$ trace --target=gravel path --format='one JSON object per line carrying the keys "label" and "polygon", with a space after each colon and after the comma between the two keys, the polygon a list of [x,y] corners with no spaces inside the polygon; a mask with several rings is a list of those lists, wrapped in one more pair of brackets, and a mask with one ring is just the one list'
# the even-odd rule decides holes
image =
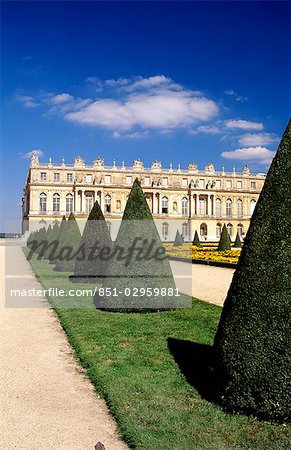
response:
{"label": "gravel path", "polygon": [[[1,449],[6,450],[14,449],[29,450],[93,450],[96,443],[100,440],[108,450],[122,450],[128,448],[118,437],[115,423],[108,411],[105,402],[96,395],[91,384],[75,360],[65,335],[53,311],[47,308],[46,300],[41,298],[35,308],[6,308],[4,298],[4,246],[0,245],[1,281],[0,285],[1,293],[0,329],[1,365],[0,381],[1,389],[0,405]],[[22,288],[41,287],[33,275],[19,245],[14,245],[12,251],[11,263],[16,260]],[[13,272],[17,268],[11,267],[9,282],[14,286]]]}

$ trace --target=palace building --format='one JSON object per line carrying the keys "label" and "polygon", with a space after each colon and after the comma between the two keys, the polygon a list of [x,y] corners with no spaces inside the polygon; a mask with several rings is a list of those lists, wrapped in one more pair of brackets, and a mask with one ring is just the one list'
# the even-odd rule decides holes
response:
{"label": "palace building", "polygon": [[95,159],[92,165],[86,165],[82,157],[76,157],[73,164],[66,164],[63,158],[62,164],[54,164],[50,157],[48,163],[41,163],[37,156],[32,156],[27,178],[23,192],[23,232],[29,232],[61,220],[63,215],[67,216],[73,211],[81,230],[95,201],[98,200],[107,222],[112,231],[112,238],[116,234],[134,178],[139,179],[151,211],[163,240],[173,241],[178,228],[185,241],[192,240],[196,229],[202,240],[215,241],[219,239],[223,223],[227,226],[230,235],[233,240],[237,232],[243,237],[248,229],[250,219],[265,180],[265,174],[252,174],[248,166],[244,166],[241,172],[225,172],[224,168],[218,173],[212,164],[207,164],[204,170],[198,170],[197,164],[189,163],[187,170],[171,167],[164,169],[159,161],[154,161],[150,168],[145,168],[139,159],[133,161],[133,167],[117,166],[114,160],[112,166],[106,166],[102,158]]}

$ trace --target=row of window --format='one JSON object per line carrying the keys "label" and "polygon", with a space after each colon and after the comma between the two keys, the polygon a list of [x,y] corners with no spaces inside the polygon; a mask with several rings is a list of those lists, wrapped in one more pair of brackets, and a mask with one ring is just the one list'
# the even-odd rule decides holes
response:
{"label": "row of window", "polygon": [[[203,178],[193,183],[191,187],[198,187],[203,189],[214,188],[221,189],[221,180],[217,180],[212,182],[206,182]],[[233,180],[226,180],[226,188],[231,190],[234,186],[235,188]],[[92,174],[85,174],[85,183],[92,183],[93,179]],[[168,177],[162,177],[160,184],[165,187],[169,185]],[[143,182],[144,186],[151,186],[151,181],[150,177],[144,177]],[[47,181],[47,172],[40,172],[40,181]],[[190,181],[186,178],[182,178],[182,187],[188,187]],[[133,177],[130,175],[126,177],[126,184],[132,186]],[[54,182],[60,182],[60,173],[55,171],[54,176]],[[111,184],[111,175],[105,175],[104,180],[105,184]],[[73,182],[73,173],[67,173],[67,182]],[[236,188],[241,190],[243,186],[241,179],[236,182]],[[256,182],[251,180],[251,189],[256,189]]]}
{"label": "row of window", "polygon": [[[185,222],[185,223],[182,224],[182,229],[181,233],[183,238],[188,239],[189,237],[189,224]],[[207,224],[203,223],[200,227],[200,235],[203,239],[207,238],[208,230]],[[164,239],[167,239],[169,235],[169,224],[165,222],[162,225],[162,235]],[[233,225],[231,223],[227,224],[227,230],[229,234],[230,238],[234,236],[234,229]],[[218,223],[216,226],[216,238],[220,238],[222,230],[222,224]],[[242,224],[238,224],[237,226],[237,230],[236,230],[241,238],[244,234],[244,228]]]}
{"label": "row of window", "polygon": [[[47,212],[47,196],[45,193],[41,193],[39,199],[39,206],[40,212]],[[56,192],[53,196],[53,212],[60,213],[60,195]],[[89,194],[85,194],[85,208],[87,213],[89,213],[93,206],[93,195]],[[169,201],[168,197],[164,196],[162,197],[161,210],[162,214],[169,214]],[[73,212],[73,194],[66,194],[66,212]],[[231,199],[226,199],[226,217],[232,217],[233,213],[233,203]],[[187,216],[189,212],[189,203],[188,198],[184,197],[182,199],[182,215]],[[199,209],[197,213],[200,215],[206,215],[206,199],[199,199]],[[215,204],[215,216],[222,216],[222,202],[220,199],[216,199]],[[108,193],[104,198],[105,212],[111,213],[111,197]],[[243,216],[243,203],[240,199],[236,201],[237,209],[237,217],[242,218]],[[256,200],[252,199],[250,203],[251,209],[251,214],[252,214],[256,204]],[[121,212],[121,200],[116,200],[116,210]],[[177,202],[173,202],[173,212],[177,211]],[[150,202],[150,197],[147,197],[147,201]]]}

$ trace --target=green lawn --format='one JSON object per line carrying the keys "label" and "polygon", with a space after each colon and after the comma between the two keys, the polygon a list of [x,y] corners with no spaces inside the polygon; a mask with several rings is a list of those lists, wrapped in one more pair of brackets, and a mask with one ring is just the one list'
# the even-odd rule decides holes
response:
{"label": "green lawn", "polygon": [[[268,450],[289,448],[288,429],[283,425],[265,423],[243,416],[225,414],[219,406],[201,397],[207,397],[209,386],[203,372],[203,358],[210,350],[221,311],[218,307],[193,299],[193,309],[146,314],[125,314],[96,311],[95,308],[56,308],[57,315],[81,363],[85,368],[97,391],[106,401],[117,422],[120,433],[131,448],[149,450],[234,449]],[[56,274],[48,263],[38,261],[34,256],[30,262],[34,271],[37,275],[41,274],[41,281],[45,287],[58,286],[73,287],[66,279],[68,274]],[[88,306],[92,304],[92,298],[83,300]],[[57,307],[56,299],[48,299]],[[197,345],[186,342],[191,341]]]}

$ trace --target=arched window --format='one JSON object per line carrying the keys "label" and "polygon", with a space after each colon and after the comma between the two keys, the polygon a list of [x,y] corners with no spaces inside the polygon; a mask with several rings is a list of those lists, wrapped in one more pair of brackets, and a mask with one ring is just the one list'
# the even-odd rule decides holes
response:
{"label": "arched window", "polygon": [[162,225],[162,235],[164,239],[167,239],[168,238],[169,230],[169,224],[165,222]]}
{"label": "arched window", "polygon": [[93,195],[91,193],[87,193],[86,195],[85,193],[85,197],[86,213],[88,213],[89,214],[93,207]]}
{"label": "arched window", "polygon": [[232,201],[231,199],[227,199],[226,204],[226,216],[228,217],[232,217]]}
{"label": "arched window", "polygon": [[242,218],[243,216],[243,203],[241,199],[240,198],[237,202],[237,216],[238,218]]}
{"label": "arched window", "polygon": [[188,237],[189,231],[188,222],[187,224],[186,222],[182,224],[182,236],[184,239]]}
{"label": "arched window", "polygon": [[110,213],[111,211],[111,196],[108,194],[107,194],[104,199],[105,207],[105,212]]}
{"label": "arched window", "polygon": [[41,193],[39,197],[39,208],[41,213],[46,213],[47,209],[47,195],[45,193]]}
{"label": "arched window", "polygon": [[55,213],[59,213],[60,211],[60,195],[57,193],[56,192],[53,196],[53,212]]}
{"label": "arched window", "polygon": [[237,232],[240,237],[242,237],[243,233],[243,226],[242,224],[238,224],[237,228]]}
{"label": "arched window", "polygon": [[183,216],[187,216],[188,214],[188,199],[185,197],[183,197],[182,200],[182,214]]}
{"label": "arched window", "polygon": [[216,237],[219,239],[221,235],[222,227],[223,226],[219,223],[217,223],[216,228]]}
{"label": "arched window", "polygon": [[233,233],[233,227],[231,223],[230,223],[228,224],[227,225],[227,230],[229,234],[230,237],[232,237]]}
{"label": "arched window", "polygon": [[200,236],[205,238],[206,240],[207,234],[207,225],[204,223],[202,223],[200,227]]}
{"label": "arched window", "polygon": [[67,194],[66,197],[66,212],[69,213],[73,212],[73,195],[71,194]]}
{"label": "arched window", "polygon": [[220,217],[222,215],[221,204],[221,199],[217,198],[215,202],[216,216]]}
{"label": "arched window", "polygon": [[162,196],[162,214],[168,214],[168,199],[165,195],[163,198]]}
{"label": "arched window", "polygon": [[254,211],[256,204],[256,200],[254,199],[253,198],[250,202],[250,214],[252,215]]}

